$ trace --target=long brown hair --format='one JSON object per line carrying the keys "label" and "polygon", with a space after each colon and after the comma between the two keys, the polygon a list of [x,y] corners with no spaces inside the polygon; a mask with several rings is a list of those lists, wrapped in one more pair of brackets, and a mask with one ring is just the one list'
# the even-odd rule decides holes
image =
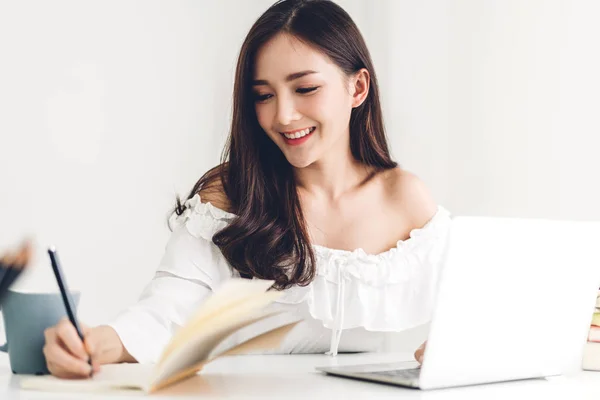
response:
{"label": "long brown hair", "polygon": [[[390,157],[383,124],[377,80],[369,52],[360,31],[347,13],[331,0],[283,0],[276,3],[260,16],[250,30],[241,48],[236,69],[233,98],[233,114],[229,136],[221,157],[221,163],[209,171],[195,184],[187,199],[193,197],[198,191],[215,186],[220,181],[231,211],[237,216],[229,225],[214,235],[212,241],[217,245],[228,262],[243,277],[275,280],[275,288],[282,289],[295,285],[308,285],[316,275],[315,255],[311,246],[297,191],[292,168],[281,151],[262,129],[257,120],[251,84],[254,73],[255,56],[262,45],[279,33],[287,33],[321,51],[343,70],[348,76],[364,68],[370,73],[369,93],[363,104],[352,110],[350,121],[350,141],[351,153],[355,159],[377,171],[393,168],[397,165]],[[175,211],[179,216],[185,209],[178,197]]]}

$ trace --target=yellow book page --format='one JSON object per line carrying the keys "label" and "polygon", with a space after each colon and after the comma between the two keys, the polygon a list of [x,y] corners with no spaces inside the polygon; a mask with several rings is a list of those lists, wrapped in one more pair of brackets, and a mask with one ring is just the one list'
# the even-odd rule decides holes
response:
{"label": "yellow book page", "polygon": [[210,320],[219,316],[224,310],[229,309],[248,302],[252,298],[256,296],[268,296],[264,299],[274,300],[284,293],[276,291],[265,292],[272,285],[273,281],[261,280],[231,279],[218,288],[213,295],[208,298],[200,307],[196,314],[189,319],[187,323],[178,330],[174,335],[163,351],[159,363],[170,355],[180,344],[188,341],[198,333],[204,326],[208,325]]}
{"label": "yellow book page", "polygon": [[156,375],[153,381],[160,381],[180,371],[205,360],[216,346],[232,333],[253,322],[266,317],[263,309],[282,293],[278,292],[267,292],[255,296],[236,306],[221,311],[219,315],[198,326],[196,331],[188,330],[185,335],[180,336],[177,341],[173,341],[172,351],[168,352],[159,362],[156,369]]}
{"label": "yellow book page", "polygon": [[[300,321],[296,321],[279,327],[247,340],[228,350],[223,353],[212,358],[204,362],[201,362],[161,382],[156,383],[149,388],[149,393],[153,393],[171,385],[196,375],[206,364],[218,358],[225,356],[230,356],[242,354],[255,350],[268,349],[274,348],[279,346],[285,337]],[[177,392],[177,387],[173,389]]]}

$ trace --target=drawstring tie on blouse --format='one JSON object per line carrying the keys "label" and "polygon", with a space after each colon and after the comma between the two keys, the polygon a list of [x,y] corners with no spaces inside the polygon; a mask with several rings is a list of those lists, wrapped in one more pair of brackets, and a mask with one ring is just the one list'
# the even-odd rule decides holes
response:
{"label": "drawstring tie on blouse", "polygon": [[337,292],[335,325],[332,329],[330,345],[330,350],[324,354],[328,355],[335,356],[339,353],[338,352],[339,345],[343,329],[345,294],[345,280],[342,274],[342,267],[341,263],[337,263],[338,259],[336,257],[332,260],[336,265],[337,269],[338,285]]}

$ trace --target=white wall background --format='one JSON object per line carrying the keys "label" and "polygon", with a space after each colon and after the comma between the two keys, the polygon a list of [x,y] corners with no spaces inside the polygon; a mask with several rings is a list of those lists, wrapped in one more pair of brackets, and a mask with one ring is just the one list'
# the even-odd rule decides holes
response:
{"label": "white wall background", "polygon": [[[34,266],[18,285],[22,289],[55,290],[56,285],[43,249],[51,243],[58,247],[70,285],[83,291],[79,314],[90,325],[106,322],[125,306],[134,302],[156,267],[169,234],[165,222],[176,192],[184,195],[199,176],[216,163],[228,128],[234,63],[245,32],[272,0],[168,1],[0,1],[0,241],[0,249],[16,243],[25,234],[33,235],[38,246]],[[415,172],[428,184],[438,201],[456,214],[480,214],[585,219],[600,219],[599,151],[600,147],[600,55],[595,50],[600,33],[600,3],[592,0],[470,1],[348,0],[338,2],[355,18],[371,49],[381,86],[386,124],[394,155],[403,166]],[[426,326],[390,339],[390,348],[413,349],[426,335]]]}

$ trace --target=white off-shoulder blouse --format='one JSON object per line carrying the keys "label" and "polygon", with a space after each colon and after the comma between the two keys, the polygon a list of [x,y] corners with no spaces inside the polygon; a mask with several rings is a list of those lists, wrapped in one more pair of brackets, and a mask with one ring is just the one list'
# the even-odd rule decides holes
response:
{"label": "white off-shoulder blouse", "polygon": [[[243,329],[220,345],[227,348],[269,329],[295,320],[303,319],[286,337],[280,347],[268,352],[281,354],[325,352],[332,355],[343,352],[377,351],[382,347],[385,332],[397,332],[426,323],[430,320],[440,267],[440,263],[451,221],[450,213],[439,205],[436,214],[423,227],[412,230],[408,239],[398,241],[394,248],[376,255],[368,254],[360,248],[353,251],[332,249],[313,244],[317,266],[316,278],[308,286],[288,288],[271,308],[289,311]],[[115,329],[128,352],[140,363],[155,363],[173,334],[184,323],[211,292],[227,279],[240,276],[229,265],[217,246],[211,240],[214,234],[228,225],[235,215],[203,202],[198,194],[185,202],[187,208],[182,215],[173,214],[170,221],[173,230],[154,277],[145,288],[138,302],[121,313],[109,324]]]}

